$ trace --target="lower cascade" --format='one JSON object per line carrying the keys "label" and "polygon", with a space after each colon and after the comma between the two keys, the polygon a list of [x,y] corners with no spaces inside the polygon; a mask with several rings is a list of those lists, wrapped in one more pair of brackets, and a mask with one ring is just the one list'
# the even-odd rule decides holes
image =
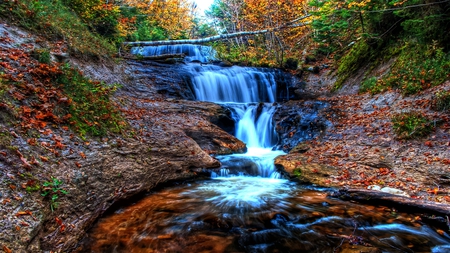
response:
{"label": "lower cascade", "polygon": [[210,66],[188,63],[184,68],[192,70],[187,80],[198,100],[216,102],[229,109],[235,122],[235,136],[247,144],[248,152],[244,154],[237,154],[217,157],[223,166],[212,173],[211,179],[164,189],[153,193],[130,206],[118,209],[108,216],[101,218],[82,245],[79,252],[318,252],[450,252],[450,238],[447,233],[439,233],[437,228],[420,223],[415,214],[402,213],[387,207],[363,205],[326,197],[325,189],[317,189],[311,186],[301,186],[284,178],[275,170],[274,157],[285,153],[273,149],[278,140],[272,120],[277,100],[277,85],[274,73],[266,69]]}

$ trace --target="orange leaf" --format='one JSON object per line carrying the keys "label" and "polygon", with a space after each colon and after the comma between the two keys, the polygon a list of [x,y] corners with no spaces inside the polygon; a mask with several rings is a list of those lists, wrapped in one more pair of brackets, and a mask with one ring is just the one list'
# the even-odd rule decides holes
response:
{"label": "orange leaf", "polygon": [[86,155],[81,151],[79,153],[82,158],[85,159],[86,159]]}
{"label": "orange leaf", "polygon": [[5,253],[12,253],[12,249],[11,251],[7,246],[3,245],[3,251],[5,251]]}
{"label": "orange leaf", "polygon": [[33,146],[36,145],[36,138],[31,138],[27,140],[27,142],[28,144]]}
{"label": "orange leaf", "polygon": [[77,162],[75,162],[75,164],[79,169],[81,166],[81,164]]}
{"label": "orange leaf", "polygon": [[17,217],[27,215],[32,215],[32,212],[28,210],[26,211],[20,211],[15,214],[16,216]]}

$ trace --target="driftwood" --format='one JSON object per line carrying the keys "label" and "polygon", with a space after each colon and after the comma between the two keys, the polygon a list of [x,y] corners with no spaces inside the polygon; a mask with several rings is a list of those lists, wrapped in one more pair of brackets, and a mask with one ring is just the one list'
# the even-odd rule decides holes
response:
{"label": "driftwood", "polygon": [[383,205],[394,206],[399,209],[402,209],[408,212],[418,211],[441,215],[446,216],[450,216],[450,205],[443,204],[434,202],[415,199],[408,197],[397,195],[392,194],[384,192],[362,189],[348,189],[346,190],[340,190],[332,193],[331,196],[340,198],[344,199],[355,200],[361,202],[381,204]]}
{"label": "driftwood", "polygon": [[124,42],[121,44],[131,46],[154,46],[165,45],[188,44],[203,44],[215,41],[223,40],[233,38],[251,35],[263,34],[265,33],[272,32],[284,29],[291,28],[300,27],[309,24],[309,22],[301,23],[293,23],[311,16],[307,15],[296,19],[282,26],[273,28],[255,31],[246,31],[227,34],[223,34],[199,39],[173,40],[151,41]]}
{"label": "driftwood", "polygon": [[123,58],[127,59],[140,60],[153,60],[155,61],[160,60],[164,60],[178,58],[184,58],[186,55],[182,53],[177,53],[179,54],[166,54],[151,56],[142,56],[130,57],[124,56]]}

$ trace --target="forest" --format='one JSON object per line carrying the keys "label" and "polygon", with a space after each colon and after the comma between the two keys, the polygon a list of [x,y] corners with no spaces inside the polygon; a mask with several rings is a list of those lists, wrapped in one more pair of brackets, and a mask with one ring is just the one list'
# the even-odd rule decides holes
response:
{"label": "forest", "polygon": [[[184,0],[2,0],[0,5],[0,213],[3,217],[0,227],[0,252],[108,252],[113,250],[105,238],[117,232],[118,247],[124,252],[134,244],[150,253],[154,250],[181,252],[252,252],[262,246],[267,252],[289,251],[316,252],[307,245],[320,240],[323,252],[445,252],[449,250],[450,148],[450,0],[216,0],[201,14],[198,1]],[[130,53],[135,46],[185,44],[212,49],[215,53],[214,60],[188,62],[183,54],[171,54],[158,57]],[[232,192],[227,196],[211,197],[210,192],[189,187],[232,173],[247,175],[242,186],[247,192]],[[273,193],[265,180],[248,190],[262,174],[253,174],[260,157],[242,158],[243,153],[252,154],[253,139],[260,141],[257,151],[269,157],[270,172],[286,181]],[[149,230],[137,235],[135,229],[146,215],[160,215],[160,210],[167,216],[177,213],[182,217],[143,228],[168,226],[184,219],[190,222],[160,231]],[[129,219],[130,227],[99,221],[115,212],[118,220]],[[192,205],[197,202],[228,209],[220,213],[200,213],[209,208]],[[214,193],[242,187],[237,179],[229,185],[218,185]],[[225,85],[212,100],[208,95],[215,92],[208,89],[226,79]],[[232,216],[243,202],[242,210],[256,210],[244,218]],[[388,226],[396,234],[377,234],[378,226]],[[251,126],[239,126],[240,119],[252,114]],[[235,154],[246,169],[236,173]],[[264,121],[270,134],[262,133],[257,123]],[[265,212],[280,203],[291,208]],[[307,230],[316,230],[317,237],[303,238]],[[232,90],[230,101],[222,99],[226,90]],[[134,201],[150,195],[147,204]],[[325,224],[326,216],[340,219]],[[177,235],[177,229],[184,226],[190,228]],[[230,200],[231,196],[243,197],[245,201]],[[295,182],[295,190],[282,188]],[[251,85],[267,82],[269,88]],[[256,203],[252,197],[262,194]],[[238,75],[239,82],[229,81]],[[205,97],[196,94],[201,89]]]}

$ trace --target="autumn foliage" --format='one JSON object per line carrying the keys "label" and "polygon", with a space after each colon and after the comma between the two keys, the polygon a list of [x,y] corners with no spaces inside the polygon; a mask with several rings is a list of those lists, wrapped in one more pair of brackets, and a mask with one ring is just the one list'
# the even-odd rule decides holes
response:
{"label": "autumn foliage", "polygon": [[232,40],[227,42],[227,46],[223,44],[217,47],[224,57],[232,61],[245,62],[252,65],[273,66],[280,66],[289,58],[298,58],[300,54],[300,48],[306,33],[306,27],[302,24],[308,20],[302,17],[307,16],[307,6],[304,0],[285,1],[287,0],[274,1],[264,0],[265,1],[245,0],[224,0],[222,1],[216,1],[208,13],[210,17],[214,19],[220,30],[226,33],[245,31],[254,31],[268,29],[271,31],[266,34]]}
{"label": "autumn foliage", "polygon": [[[39,61],[39,54],[35,55],[29,46],[24,44],[22,49],[10,48],[0,48],[0,70],[2,86],[2,107],[13,113],[12,117],[18,119],[17,123],[23,131],[34,129],[45,132],[51,126],[61,127],[66,130],[72,128],[82,136],[87,134],[100,136],[110,132],[120,132],[125,125],[109,97],[115,87],[109,87],[102,83],[89,80],[78,71],[67,64],[55,63],[44,63]],[[8,40],[7,36],[4,40]]]}

